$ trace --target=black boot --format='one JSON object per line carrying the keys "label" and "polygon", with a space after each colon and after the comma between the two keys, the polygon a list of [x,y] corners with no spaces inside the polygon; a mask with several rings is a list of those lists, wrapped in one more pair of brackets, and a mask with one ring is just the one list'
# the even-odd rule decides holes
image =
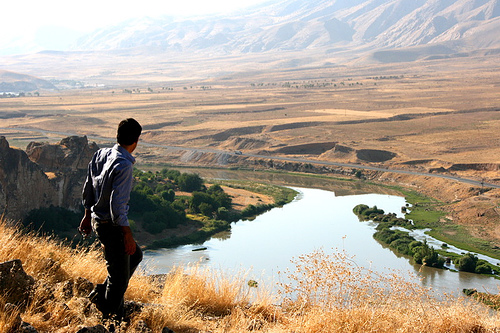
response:
{"label": "black boot", "polygon": [[96,305],[97,309],[103,313],[103,317],[107,318],[109,315],[104,309],[106,286],[105,284],[97,284],[87,297],[90,301],[92,303]]}

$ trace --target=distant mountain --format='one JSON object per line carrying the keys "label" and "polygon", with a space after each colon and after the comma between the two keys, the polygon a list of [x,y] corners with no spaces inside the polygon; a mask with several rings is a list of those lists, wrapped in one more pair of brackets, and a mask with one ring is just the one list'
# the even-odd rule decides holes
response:
{"label": "distant mountain", "polygon": [[0,70],[0,93],[13,93],[30,92],[43,89],[49,90],[56,89],[56,88],[51,82],[32,76],[4,70]]}
{"label": "distant mountain", "polygon": [[161,52],[175,51],[195,53],[204,52],[216,52],[220,54],[239,54],[286,50],[299,50],[321,48],[336,50],[348,49],[373,50],[429,45],[445,45],[452,52],[467,51],[490,48],[500,48],[500,0],[293,0],[283,0],[269,3],[229,16],[210,17],[179,21],[172,18],[156,19],[145,18],[128,21],[116,26],[97,31],[81,39],[75,49],[82,50],[145,49]]}

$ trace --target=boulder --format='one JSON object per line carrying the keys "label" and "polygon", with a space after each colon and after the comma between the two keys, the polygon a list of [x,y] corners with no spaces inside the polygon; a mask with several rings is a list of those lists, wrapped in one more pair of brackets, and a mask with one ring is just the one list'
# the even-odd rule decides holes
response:
{"label": "boulder", "polygon": [[109,333],[109,330],[104,327],[104,326],[100,324],[92,327],[85,327],[81,328],[76,332],[79,333]]}
{"label": "boulder", "polygon": [[4,309],[4,313],[8,316],[12,316],[12,320],[7,322],[3,328],[1,326],[2,332],[11,333],[37,333],[37,330],[30,324],[22,321],[21,317],[15,305],[10,303],[6,303]]}
{"label": "boulder", "polygon": [[0,294],[2,294],[6,303],[11,303],[15,305],[24,306],[28,304],[35,282],[34,278],[26,273],[23,268],[20,260],[17,259],[1,263],[0,264]]}
{"label": "boulder", "polygon": [[75,296],[79,297],[83,297],[88,295],[94,288],[94,287],[93,283],[86,279],[82,277],[78,277],[74,283],[74,288],[73,292]]}
{"label": "boulder", "polygon": [[136,324],[134,328],[134,332],[139,333],[153,333],[152,329],[149,328],[145,321],[141,320],[139,320]]}
{"label": "boulder", "polygon": [[35,333],[39,332],[30,324],[25,322],[22,322],[20,326],[16,332],[17,333]]}

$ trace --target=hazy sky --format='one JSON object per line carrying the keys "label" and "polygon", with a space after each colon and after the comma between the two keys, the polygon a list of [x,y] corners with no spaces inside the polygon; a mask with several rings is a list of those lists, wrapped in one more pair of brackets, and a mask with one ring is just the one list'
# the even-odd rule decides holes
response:
{"label": "hazy sky", "polygon": [[[41,34],[45,35],[45,45],[51,45],[47,35],[53,35],[53,40],[58,39],[59,44],[63,43],[65,38],[70,38],[68,32],[58,28],[63,27],[82,32],[87,32],[134,17],[168,15],[188,16],[232,11],[238,9],[265,2],[270,0],[132,0],[79,0],[75,1],[67,0],[26,0],[21,2],[15,1],[2,1],[0,8],[0,53],[11,53],[20,48],[36,47],[34,40],[40,40]],[[4,51],[10,48],[12,52]]]}

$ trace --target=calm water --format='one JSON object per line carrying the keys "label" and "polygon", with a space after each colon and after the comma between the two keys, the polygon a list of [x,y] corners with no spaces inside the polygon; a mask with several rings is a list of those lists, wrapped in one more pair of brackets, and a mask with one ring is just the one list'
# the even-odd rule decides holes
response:
{"label": "calm water", "polygon": [[[390,269],[397,270],[400,274],[416,281],[423,276],[422,284],[441,292],[458,293],[464,288],[476,288],[481,291],[498,292],[500,281],[487,277],[468,273],[434,269],[412,264],[408,258],[399,256],[373,239],[376,224],[369,222],[359,222],[352,210],[354,206],[361,203],[381,208],[386,212],[392,212],[401,216],[401,209],[406,203],[403,197],[387,194],[360,194],[337,196],[335,191],[329,190],[293,187],[301,193],[295,201],[281,208],[277,208],[259,216],[254,221],[241,221],[232,224],[231,232],[220,234],[201,245],[190,245],[147,252],[145,256],[146,270],[151,273],[167,273],[172,267],[196,263],[218,269],[237,272],[250,271],[248,278],[254,279],[269,285],[281,279],[276,272],[288,269],[293,270],[291,259],[321,249],[327,253],[344,249],[361,266],[369,267],[377,271],[386,272]],[[206,246],[205,251],[192,251]]]}

